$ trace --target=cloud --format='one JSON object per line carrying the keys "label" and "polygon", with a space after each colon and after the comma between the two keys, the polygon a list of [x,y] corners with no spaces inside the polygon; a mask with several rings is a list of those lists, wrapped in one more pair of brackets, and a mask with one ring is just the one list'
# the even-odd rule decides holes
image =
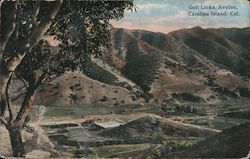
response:
{"label": "cloud", "polygon": [[158,8],[156,9],[160,8],[164,8],[165,6],[163,5],[169,5],[167,4],[161,5],[163,4],[155,3],[146,3],[144,4],[140,4],[136,6],[140,9],[147,9]]}
{"label": "cloud", "polygon": [[[187,1],[171,0],[135,0],[136,6],[140,9],[138,9],[137,13],[126,12],[124,18],[119,21],[113,21],[112,24],[116,27],[131,29],[142,29],[154,31],[167,33],[174,30],[193,27],[198,25],[205,28],[210,27],[218,28],[221,27],[248,27],[250,24],[249,18],[250,14],[250,4],[245,0],[222,0],[218,1],[214,0],[191,0]],[[237,5],[238,9],[240,16],[230,17],[225,17],[213,16],[215,17],[188,16],[189,6],[194,4],[203,5],[211,5],[215,4],[228,5]]]}

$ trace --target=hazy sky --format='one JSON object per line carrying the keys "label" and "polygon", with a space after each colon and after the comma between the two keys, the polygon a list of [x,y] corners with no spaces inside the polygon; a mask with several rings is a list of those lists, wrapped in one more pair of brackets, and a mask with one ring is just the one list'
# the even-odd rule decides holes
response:
{"label": "hazy sky", "polygon": [[[183,28],[188,28],[196,26],[200,26],[205,28],[210,27],[218,28],[221,27],[229,28],[232,27],[246,27],[250,26],[250,4],[248,0],[135,0],[135,3],[138,8],[137,12],[126,12],[124,18],[120,20],[113,23],[114,27],[119,28],[136,29],[140,29],[167,33],[171,31]],[[220,5],[226,6],[228,5],[235,6],[239,9],[235,10],[228,9],[224,10],[219,10],[222,12],[226,11],[229,15],[230,11],[239,12],[239,16],[189,16],[187,12],[197,12],[202,11],[206,12],[217,11],[215,10],[188,9],[190,5],[197,5],[201,6],[210,5],[216,5],[216,9]]]}

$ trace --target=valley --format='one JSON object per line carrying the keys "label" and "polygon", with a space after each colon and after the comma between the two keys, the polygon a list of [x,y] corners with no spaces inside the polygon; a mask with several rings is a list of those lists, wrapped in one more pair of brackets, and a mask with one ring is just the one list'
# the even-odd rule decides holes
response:
{"label": "valley", "polygon": [[[44,131],[55,146],[58,151],[67,152],[69,156],[75,157],[79,156],[84,157],[136,157],[144,158],[146,154],[153,157],[162,157],[163,152],[167,153],[183,150],[196,144],[200,141],[204,141],[209,136],[221,133],[222,130],[249,122],[248,118],[242,119],[222,113],[234,109],[234,112],[245,111],[249,116],[248,101],[243,101],[235,108],[235,104],[241,101],[229,101],[231,104],[222,103],[217,106],[202,105],[196,107],[202,107],[204,110],[200,113],[171,112],[171,114],[165,111],[165,116],[159,105],[152,104],[150,105],[134,105],[112,106],[100,104],[65,107],[53,106],[49,107],[43,116],[45,116],[41,124]],[[162,154],[156,154],[158,150]],[[191,105],[196,103],[187,103]],[[105,128],[101,124],[106,125]],[[169,149],[170,144],[172,148]]]}
{"label": "valley", "polygon": [[[39,155],[45,157],[56,157],[117,158],[151,158],[216,157],[222,158],[226,157],[233,158],[244,157],[249,153],[250,85],[250,49],[249,45],[250,39],[250,28],[236,29],[238,28],[205,29],[198,27],[179,30],[167,34],[157,33],[141,30],[128,30],[120,28],[113,29],[111,38],[112,44],[104,53],[101,58],[93,58],[82,71],[66,72],[60,76],[53,77],[49,83],[43,85],[38,89],[33,110],[30,114],[32,119],[27,124],[23,132],[28,156],[32,157]],[[10,147],[7,132],[0,125],[0,155],[9,156]],[[15,84],[10,90],[14,95],[23,91],[24,85],[15,78]],[[19,105],[23,95],[16,97],[14,104]]]}

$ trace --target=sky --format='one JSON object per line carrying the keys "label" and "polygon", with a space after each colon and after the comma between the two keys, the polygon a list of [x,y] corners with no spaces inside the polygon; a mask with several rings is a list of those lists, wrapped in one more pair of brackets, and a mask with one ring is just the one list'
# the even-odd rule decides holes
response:
{"label": "sky", "polygon": [[[235,27],[239,28],[250,27],[250,2],[247,0],[135,0],[135,4],[137,8],[137,12],[126,11],[124,16],[125,17],[117,21],[112,21],[112,23],[115,28],[138,29],[167,33],[176,30],[184,28],[189,28],[197,26],[200,26],[204,28],[230,28]],[[211,11],[223,12],[227,12],[227,16],[189,16],[187,12],[200,12],[200,11],[209,13],[209,15]],[[218,5],[227,6],[236,6],[238,9],[222,9],[218,10]],[[201,9],[202,6],[207,6],[212,5],[216,7],[216,9]],[[238,12],[238,16],[231,16],[229,12]],[[190,6],[196,6],[198,5],[200,9],[189,9]]]}

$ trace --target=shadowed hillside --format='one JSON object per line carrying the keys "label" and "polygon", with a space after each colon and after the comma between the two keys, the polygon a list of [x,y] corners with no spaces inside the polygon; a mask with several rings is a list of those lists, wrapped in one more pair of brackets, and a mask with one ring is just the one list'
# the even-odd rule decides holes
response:
{"label": "shadowed hillside", "polygon": [[[112,35],[113,45],[104,56],[104,60],[110,65],[121,71],[123,75],[134,82],[142,88],[144,92],[152,94],[154,99],[161,100],[169,99],[173,97],[172,93],[189,93],[202,99],[207,102],[214,102],[228,98],[237,98],[241,96],[239,92],[243,88],[249,89],[249,84],[240,77],[239,74],[247,76],[249,59],[244,57],[249,55],[249,51],[247,47],[249,40],[246,36],[241,40],[237,41],[235,38],[245,33],[239,29],[223,29],[219,30],[213,29],[203,29],[199,27],[194,28],[180,30],[167,34],[157,33],[140,30],[136,30],[114,29]],[[238,34],[228,34],[232,30]],[[116,64],[117,59],[122,62]]]}
{"label": "shadowed hillside", "polygon": [[[184,29],[166,34],[140,30],[113,29],[111,38],[112,42],[112,46],[104,52],[102,59],[92,59],[92,61],[86,64],[86,68],[83,71],[84,76],[79,73],[70,75],[67,81],[64,76],[56,79],[59,86],[45,85],[40,91],[37,101],[45,101],[41,104],[83,104],[93,102],[103,102],[115,104],[131,103],[131,101],[149,102],[156,101],[162,102],[173,98],[178,101],[182,102],[215,103],[229,99],[249,98],[250,94],[248,77],[250,60],[249,45],[249,28],[241,29],[204,29],[199,27],[188,29]],[[102,91],[93,91],[97,87],[90,85],[86,87],[79,86],[78,78],[85,80],[86,76],[92,79],[96,80]],[[62,89],[60,83],[65,82],[73,89]],[[111,84],[114,89],[112,95],[108,97],[105,92],[110,92]],[[121,96],[116,91],[114,87],[118,87],[124,91]],[[48,94],[51,98],[44,98],[49,92],[53,92],[55,94]],[[60,94],[67,94],[66,96]]]}
{"label": "shadowed hillside", "polygon": [[245,157],[247,156],[249,152],[250,132],[249,123],[245,123],[245,124],[237,126],[224,130],[223,132],[211,137],[204,141],[202,141],[193,146],[190,150],[187,151],[170,154],[164,157],[171,158],[181,158],[185,157],[192,158],[236,158]]}
{"label": "shadowed hillside", "polygon": [[[59,76],[52,77],[50,83],[43,85],[38,89],[35,103],[39,105],[46,105],[46,111],[41,125],[44,132],[53,145],[56,152],[65,153],[67,157],[118,158],[144,158],[148,157],[155,158],[217,157],[222,158],[227,157],[236,158],[245,156],[249,149],[249,109],[250,87],[249,79],[250,67],[249,28],[241,29],[204,29],[200,27],[185,29],[166,34],[140,30],[112,29],[112,46],[104,51],[102,58],[91,57],[89,62],[83,63],[87,66],[81,71],[67,72]],[[26,89],[23,83],[14,75],[13,80],[14,84],[11,88],[12,98],[17,98],[15,104],[20,104],[22,96]],[[29,123],[25,128],[27,132],[33,130]],[[31,153],[42,153],[39,149]],[[4,151],[9,147],[4,145]]]}
{"label": "shadowed hillside", "polygon": [[165,136],[172,137],[204,137],[220,132],[212,129],[208,129],[200,127],[173,121],[165,118],[163,118],[156,116],[147,116],[132,121],[123,125],[119,127],[108,130],[103,132],[101,136],[106,136],[115,138],[130,139],[152,140],[157,140],[157,138],[162,137],[167,137]]}
{"label": "shadowed hillside", "polygon": [[209,60],[213,61],[217,64],[225,67],[235,72],[243,74],[247,73],[245,69],[248,65],[250,57],[249,48],[249,28],[244,29],[218,29],[220,30],[212,29],[203,29],[200,27],[195,27],[195,28],[179,30],[171,33],[169,35],[182,42],[189,47],[208,58]]}

